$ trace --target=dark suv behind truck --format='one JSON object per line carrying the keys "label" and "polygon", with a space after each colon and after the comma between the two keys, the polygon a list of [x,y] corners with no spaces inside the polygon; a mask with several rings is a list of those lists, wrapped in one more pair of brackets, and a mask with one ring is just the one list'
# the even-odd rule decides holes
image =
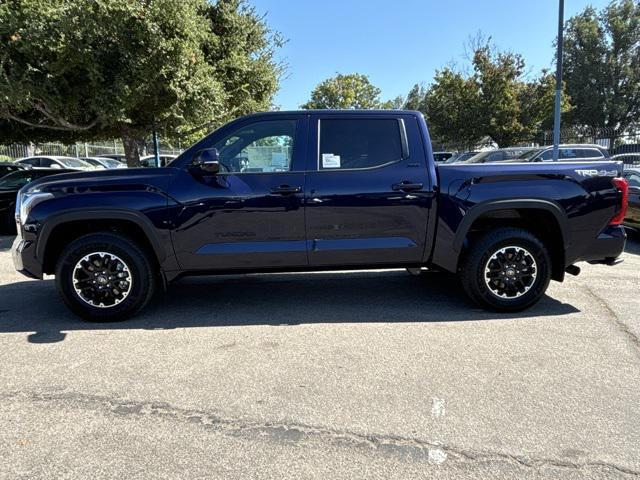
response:
{"label": "dark suv behind truck", "polygon": [[62,175],[37,181],[20,190],[16,212],[19,234],[12,249],[17,270],[37,279],[55,273],[57,287],[65,303],[76,313],[91,320],[119,319],[136,313],[148,303],[155,290],[184,275],[220,273],[382,268],[433,268],[458,274],[466,293],[481,306],[501,311],[517,311],[531,306],[541,298],[551,280],[563,281],[565,272],[578,273],[577,261],[614,265],[623,250],[626,238],[621,223],[625,215],[627,184],[621,177],[622,165],[614,162],[496,163],[435,165],[428,130],[421,113],[410,111],[305,111],[256,114],[231,122],[192,146],[165,168],[121,169]]}

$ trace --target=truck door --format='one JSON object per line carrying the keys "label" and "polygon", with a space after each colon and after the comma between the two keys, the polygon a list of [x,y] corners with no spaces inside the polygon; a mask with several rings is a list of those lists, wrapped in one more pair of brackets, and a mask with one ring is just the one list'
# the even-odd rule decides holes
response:
{"label": "truck door", "polygon": [[425,245],[429,212],[434,197],[426,163],[426,155],[417,120],[414,116],[381,114],[326,115],[318,114],[310,118],[305,204],[309,263],[313,266],[348,265],[377,265],[422,262]]}
{"label": "truck door", "polygon": [[170,187],[170,195],[175,201],[173,216],[174,222],[172,237],[176,255],[183,270],[210,270],[246,268],[297,267],[306,266],[307,262],[304,222],[303,197],[305,177],[304,168],[306,144],[306,115],[290,116],[279,115],[270,117],[249,118],[231,125],[204,142],[201,148],[216,148],[219,153],[220,173],[213,175],[199,175],[185,167]]}

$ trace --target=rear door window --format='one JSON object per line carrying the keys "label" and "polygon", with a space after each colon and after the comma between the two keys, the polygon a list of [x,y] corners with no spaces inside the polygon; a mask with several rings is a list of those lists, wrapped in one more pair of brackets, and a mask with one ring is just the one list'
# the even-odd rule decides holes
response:
{"label": "rear door window", "polygon": [[33,166],[34,167],[39,167],[41,159],[38,157],[33,157],[35,158],[30,158],[20,162],[20,163]]}
{"label": "rear door window", "polygon": [[486,162],[490,162],[501,161],[505,159],[505,156],[503,151],[497,151],[489,154],[485,157],[484,161]]}
{"label": "rear door window", "polygon": [[319,170],[343,170],[372,168],[399,161],[403,158],[402,140],[399,121],[395,118],[385,119],[359,119],[320,119],[320,145],[318,162]]}
{"label": "rear door window", "polygon": [[604,158],[604,156],[600,150],[593,148],[589,148],[591,149],[581,149],[582,157],[585,159],[600,159]]}
{"label": "rear door window", "polygon": [[60,166],[56,164],[56,162],[51,159],[46,158],[42,158],[40,162],[40,166],[42,167],[51,168],[54,164],[59,167]]}
{"label": "rear door window", "polygon": [[580,153],[579,155],[579,150],[574,148],[561,148],[559,152],[559,159],[566,160],[576,160],[581,158]]}

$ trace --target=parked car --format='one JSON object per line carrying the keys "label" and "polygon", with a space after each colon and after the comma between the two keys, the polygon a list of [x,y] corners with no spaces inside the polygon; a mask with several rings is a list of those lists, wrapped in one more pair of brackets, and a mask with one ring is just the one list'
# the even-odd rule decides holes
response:
{"label": "parked car", "polygon": [[75,172],[75,170],[47,169],[27,169],[21,168],[0,178],[0,231],[3,233],[15,233],[15,210],[16,196],[19,189],[36,179],[57,174],[71,172]]}
{"label": "parked car", "polygon": [[612,160],[616,161],[620,161],[627,165],[640,165],[640,153],[625,153],[612,156]]}
{"label": "parked car", "polygon": [[16,171],[25,169],[26,167],[22,165],[14,163],[6,162],[0,162],[0,178],[8,174]]}
{"label": "parked car", "polygon": [[512,162],[518,161],[518,158],[522,155],[535,149],[531,147],[509,147],[507,148],[502,148],[483,151],[462,162],[465,163],[482,163],[505,162],[511,161]]}
{"label": "parked car", "polygon": [[102,154],[98,155],[94,155],[94,157],[103,158],[107,158],[115,160],[125,164],[126,166],[126,156],[123,154]]}
{"label": "parked car", "polygon": [[[558,161],[600,161],[609,159],[610,155],[607,149],[598,145],[582,144],[561,144],[559,147]],[[525,152],[519,157],[520,161],[538,162],[543,161],[553,161],[553,146],[546,146]]]}
{"label": "parked car", "polygon": [[98,168],[108,169],[121,168],[126,168],[126,164],[114,159],[105,157],[78,157],[82,160],[89,163]]}
{"label": "parked car", "polygon": [[78,158],[63,156],[50,156],[41,155],[37,156],[29,157],[17,160],[16,163],[26,166],[28,168],[32,168],[36,169],[45,168],[83,170],[89,171],[97,169],[92,165]]}
{"label": "parked car", "polygon": [[640,168],[625,168],[623,175],[628,183],[628,210],[624,221],[624,225],[638,232],[640,232]]}
{"label": "parked car", "polygon": [[[140,162],[141,166],[146,167],[156,167],[156,160],[154,155],[148,155],[140,158]],[[159,154],[160,166],[165,166],[176,158],[177,158],[177,155],[166,154]]]}
{"label": "parked car", "polygon": [[441,163],[446,161],[451,158],[454,154],[454,152],[440,151],[436,152],[433,152],[434,161],[437,163]]}
{"label": "parked car", "polygon": [[[55,273],[55,283],[65,303],[76,314],[94,321],[119,319],[138,313],[150,300],[157,289],[184,275],[242,272],[362,269],[400,267],[414,269],[425,267],[456,273],[469,297],[485,308],[506,312],[525,310],[543,297],[550,280],[563,281],[565,273],[579,274],[578,261],[614,265],[625,246],[624,216],[627,182],[621,178],[622,164],[609,161],[572,163],[460,163],[435,165],[423,114],[408,110],[271,112],[243,117],[216,130],[183,153],[170,167],[147,169],[121,169],[78,173],[38,180],[20,191],[17,207],[20,232],[12,248],[15,269],[33,278]],[[291,146],[274,153],[272,144]]]}
{"label": "parked car", "polygon": [[469,152],[464,152],[456,154],[447,160],[446,161],[445,163],[449,164],[450,163],[456,163],[463,162],[478,154],[479,153],[481,153],[477,151],[467,151]]}

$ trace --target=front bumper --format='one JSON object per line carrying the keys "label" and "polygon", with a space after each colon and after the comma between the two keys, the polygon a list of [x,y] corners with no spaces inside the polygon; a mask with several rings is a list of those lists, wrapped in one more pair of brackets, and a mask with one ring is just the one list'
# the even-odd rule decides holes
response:
{"label": "front bumper", "polygon": [[12,256],[15,269],[19,272],[28,277],[38,279],[42,279],[43,275],[41,263],[37,261],[36,254],[35,241],[24,238],[19,234],[14,241],[12,248]]}

